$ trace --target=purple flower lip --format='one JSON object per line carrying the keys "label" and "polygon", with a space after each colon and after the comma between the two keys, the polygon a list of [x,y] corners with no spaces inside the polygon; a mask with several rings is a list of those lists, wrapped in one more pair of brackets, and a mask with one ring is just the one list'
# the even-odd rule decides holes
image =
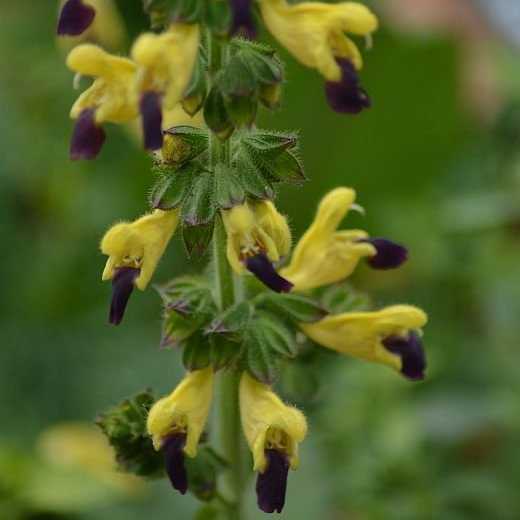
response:
{"label": "purple flower lip", "polygon": [[264,513],[282,512],[285,502],[289,464],[287,457],[284,453],[274,449],[266,449],[265,453],[267,460],[267,467],[264,473],[259,473],[257,479],[256,486],[257,500],[258,506]]}
{"label": "purple flower lip", "polygon": [[401,373],[410,380],[423,380],[425,371],[427,364],[424,350],[421,339],[417,332],[411,331],[407,338],[396,336],[390,336],[384,339],[383,344],[388,351],[401,357],[402,365]]}
{"label": "purple flower lip", "polygon": [[251,40],[256,37],[256,29],[251,11],[252,7],[252,0],[231,0],[230,3],[231,4],[232,18],[230,34],[234,36],[240,34]]}
{"label": "purple flower lip", "polygon": [[76,121],[71,139],[70,148],[70,156],[71,160],[77,160],[82,159],[91,160],[97,157],[102,147],[105,140],[105,133],[102,127],[98,126],[95,121],[95,108],[86,108],[80,114]]}
{"label": "purple flower lip", "polygon": [[248,257],[245,261],[246,268],[268,287],[277,293],[290,292],[293,287],[293,284],[278,274],[273,265],[264,253],[260,253],[254,256]]}
{"label": "purple flower lip", "polygon": [[144,139],[144,146],[146,150],[157,150],[162,148],[163,143],[162,120],[161,97],[159,93],[152,91],[145,91],[140,98],[140,111],[142,118],[142,124]]}
{"label": "purple flower lip", "polygon": [[343,58],[335,58],[341,69],[342,76],[339,82],[326,81],[325,88],[326,97],[330,107],[335,111],[339,113],[357,114],[371,106],[371,101],[368,95],[360,84],[359,76],[350,60]]}
{"label": "purple flower lip", "polygon": [[367,263],[374,269],[385,270],[397,268],[407,261],[408,257],[408,251],[406,247],[384,238],[371,238],[367,239],[361,239],[360,242],[368,242],[376,248],[376,255],[367,259]]}
{"label": "purple flower lip", "polygon": [[164,454],[165,468],[172,487],[184,495],[188,489],[188,481],[187,472],[185,466],[185,462],[183,449],[186,442],[186,434],[182,433],[176,433],[167,437],[162,447]]}
{"label": "purple flower lip", "polygon": [[119,325],[123,319],[127,304],[134,287],[135,279],[140,275],[140,269],[128,267],[120,267],[114,275],[112,282],[112,298],[109,316],[109,323],[115,325]]}
{"label": "purple flower lip", "polygon": [[92,23],[95,17],[96,13],[95,9],[92,6],[84,4],[82,0],[67,0],[61,10],[57,28],[57,35],[77,36],[83,33]]}

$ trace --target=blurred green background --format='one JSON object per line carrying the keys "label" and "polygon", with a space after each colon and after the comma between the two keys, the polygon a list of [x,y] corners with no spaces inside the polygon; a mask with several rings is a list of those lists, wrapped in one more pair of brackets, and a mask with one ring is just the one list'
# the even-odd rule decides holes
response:
{"label": "blurred green background", "polygon": [[[520,309],[520,104],[518,55],[498,38],[474,38],[473,44],[485,49],[489,74],[496,78],[496,105],[487,111],[466,80],[469,40],[458,31],[409,31],[393,25],[388,17],[367,59],[362,81],[374,100],[373,109],[356,118],[338,116],[326,106],[320,77],[287,57],[287,79],[282,110],[262,116],[262,126],[301,130],[302,153],[310,181],[298,190],[283,189],[277,204],[289,216],[295,236],[299,236],[310,221],[317,203],[324,192],[337,185],[354,186],[367,216],[350,215],[346,225],[365,228],[374,236],[388,236],[408,245],[412,257],[399,272],[375,272],[361,267],[353,278],[357,288],[370,293],[376,306],[402,301],[423,307],[431,317],[424,336],[429,359],[428,379],[413,385],[387,369],[347,358],[319,365],[320,388],[298,403],[307,413],[311,432],[303,446],[301,470],[290,474],[287,505],[281,518],[376,520],[437,519],[520,519],[520,450],[520,391],[518,338]],[[67,114],[77,94],[54,37],[55,1],[0,0],[0,230],[3,244],[0,328],[0,519],[68,518],[106,520],[158,518],[189,518],[198,505],[191,497],[179,497],[165,482],[153,483],[136,498],[66,479],[59,487],[45,486],[35,445],[40,432],[60,421],[90,421],[101,411],[149,385],[159,395],[173,388],[182,373],[179,352],[159,351],[160,299],[153,290],[134,295],[122,326],[115,328],[106,324],[110,287],[99,280],[104,261],[97,244],[105,229],[117,219],[132,219],[146,210],[146,195],[152,183],[150,161],[130,134],[121,128],[108,127],[108,140],[97,162],[71,163],[68,158],[68,142],[72,126]],[[175,238],[156,275],[156,282],[197,267],[187,261],[179,239]],[[131,37],[148,26],[138,1],[124,0],[124,15]],[[250,495],[251,518],[261,518]]]}

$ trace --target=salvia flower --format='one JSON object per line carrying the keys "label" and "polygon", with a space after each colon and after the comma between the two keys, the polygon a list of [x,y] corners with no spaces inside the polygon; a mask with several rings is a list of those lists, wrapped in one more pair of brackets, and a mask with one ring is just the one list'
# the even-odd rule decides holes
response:
{"label": "salvia flower", "polygon": [[106,122],[119,123],[128,122],[138,116],[134,101],[133,86],[136,68],[131,60],[109,54],[96,45],[88,44],[83,44],[74,48],[67,57],[67,66],[80,75],[90,76],[95,78],[91,86],[80,95],[72,107],[70,114],[76,121],[70,147],[71,159],[91,159],[97,156],[105,139],[105,135],[101,125]]}
{"label": "salvia flower", "polygon": [[270,387],[254,379],[245,372],[241,379],[239,391],[241,422],[246,439],[253,455],[254,471],[258,472],[256,489],[257,493],[258,505],[264,512],[271,513],[275,511],[281,512],[284,505],[288,472],[289,468],[296,469],[298,465],[298,446],[305,438],[307,431],[307,425],[305,417],[299,410],[283,403]]}
{"label": "salvia flower", "polygon": [[145,149],[156,150],[162,148],[162,117],[163,111],[173,109],[182,98],[184,92],[191,78],[199,46],[200,34],[199,26],[195,24],[189,24],[175,23],[165,32],[161,34],[146,33],[140,36],[134,44],[131,53],[132,57],[138,65],[137,85],[139,109],[142,119]]}
{"label": "salvia flower", "polygon": [[83,33],[92,23],[96,15],[96,10],[90,5],[82,0],[67,0],[63,5],[60,12],[57,29],[57,34],[60,35],[77,36]]}
{"label": "salvia flower", "polygon": [[329,316],[315,323],[300,324],[301,328],[306,335],[318,344],[336,351],[369,361],[384,364],[400,372],[406,377],[413,380],[423,379],[426,362],[419,331],[427,322],[427,316],[421,309],[407,305],[396,305],[372,312],[355,312]]}
{"label": "salvia flower", "polygon": [[261,0],[260,5],[263,18],[267,27],[276,39],[284,46],[303,64],[319,71],[326,80],[326,93],[329,103],[335,111],[347,113],[357,113],[370,105],[370,100],[360,85],[357,73],[362,67],[363,63],[361,54],[355,43],[344,32],[369,38],[378,26],[378,19],[367,7],[354,2],[344,2],[336,4],[313,2],[304,2],[292,5],[283,0]]}
{"label": "salvia flower", "polygon": [[406,248],[385,239],[371,239],[364,230],[337,230],[339,225],[350,209],[354,206],[356,195],[354,190],[341,186],[329,192],[322,200],[318,208],[314,221],[295,247],[290,264],[281,270],[281,275],[292,282],[296,291],[303,291],[338,282],[350,276],[362,258],[366,258],[369,264],[375,268],[390,268],[397,267],[406,260]]}
{"label": "salvia flower", "polygon": [[157,401],[150,410],[147,419],[147,430],[157,451],[163,450],[166,470],[173,487],[183,494],[187,491],[188,487],[187,475],[184,463],[184,455],[194,458],[197,453],[198,444],[205,427],[209,412],[213,394],[213,368],[207,368],[189,372],[171,394]]}
{"label": "salvia flower", "polygon": [[110,317],[110,323],[119,324],[123,317],[126,305],[134,286],[141,290],[145,290],[152,277],[159,262],[167,246],[177,227],[179,219],[179,210],[166,211],[156,210],[152,213],[141,217],[133,222],[120,222],[107,231],[101,242],[101,251],[109,257],[106,263],[102,276],[102,281],[113,280],[113,293]]}
{"label": "salvia flower", "polygon": [[233,270],[238,274],[243,274],[246,269],[253,274],[267,286],[278,292],[287,292],[291,290],[292,284],[278,274],[272,262],[278,262],[283,255],[287,254],[291,244],[290,231],[285,218],[279,213],[270,201],[262,201],[250,205],[246,203],[236,206],[229,210],[222,210],[222,216],[227,235],[227,257]]}
{"label": "salvia flower", "polygon": [[232,14],[231,27],[230,31],[231,35],[235,35],[240,34],[245,36],[250,39],[253,39],[256,35],[256,29],[253,18],[252,11],[252,6],[253,0],[230,0],[231,14]]}

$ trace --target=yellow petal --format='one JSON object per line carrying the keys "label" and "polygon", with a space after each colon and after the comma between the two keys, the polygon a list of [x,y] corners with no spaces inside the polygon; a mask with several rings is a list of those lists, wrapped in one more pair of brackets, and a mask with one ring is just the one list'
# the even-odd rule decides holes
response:
{"label": "yellow petal", "polygon": [[241,379],[239,392],[242,427],[249,446],[253,454],[255,471],[264,472],[266,467],[265,449],[269,447],[268,442],[281,443],[275,447],[284,451],[288,457],[292,468],[296,469],[298,462],[298,445],[304,440],[307,430],[307,425],[305,417],[298,409],[284,404],[278,396],[267,385],[260,383],[244,372]]}
{"label": "yellow petal", "polygon": [[210,367],[205,369],[194,371],[188,374],[184,378],[171,394],[157,401],[150,410],[147,421],[147,430],[152,439],[155,449],[159,451],[165,438],[172,433],[182,431],[187,434],[184,450],[189,457],[196,457],[198,443],[205,426],[209,412],[213,393],[213,371]]}

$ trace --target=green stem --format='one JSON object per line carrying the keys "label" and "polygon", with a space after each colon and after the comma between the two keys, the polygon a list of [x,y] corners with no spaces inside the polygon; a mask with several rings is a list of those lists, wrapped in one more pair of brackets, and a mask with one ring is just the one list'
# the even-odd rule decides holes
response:
{"label": "green stem", "polygon": [[[243,495],[245,490],[246,470],[242,434],[241,430],[238,392],[240,377],[240,372],[232,369],[221,373],[219,379],[219,412],[218,416],[219,424],[220,451],[230,465],[223,476],[224,492],[227,499],[226,511],[230,520],[244,520],[243,509]],[[219,308],[223,310],[235,304],[234,277],[226,255],[226,233],[221,217],[215,218],[215,225],[213,239],[213,260],[215,287],[215,291]],[[222,143],[215,135],[210,133],[210,167],[214,168],[219,162],[229,162],[229,142]],[[225,49],[208,34],[208,41],[210,61],[209,71],[212,79],[222,65],[222,59],[226,57]]]}

